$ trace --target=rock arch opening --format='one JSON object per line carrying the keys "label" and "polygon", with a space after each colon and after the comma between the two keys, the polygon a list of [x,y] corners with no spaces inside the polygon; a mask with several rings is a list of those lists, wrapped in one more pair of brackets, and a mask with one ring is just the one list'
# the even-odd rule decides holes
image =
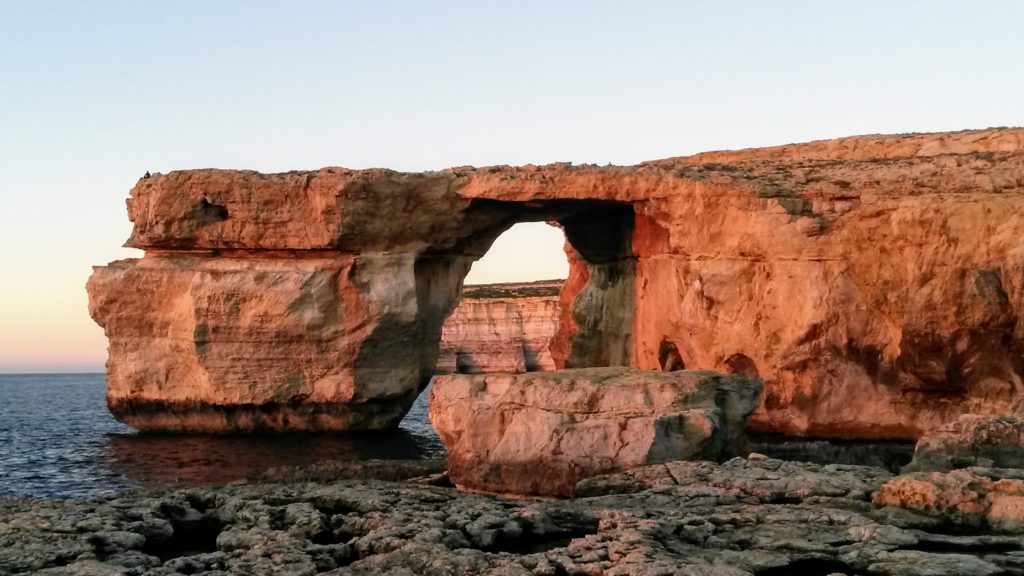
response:
{"label": "rock arch opening", "polygon": [[[465,282],[474,263],[484,258],[501,235],[519,223],[548,223],[560,230],[564,238],[560,249],[569,264],[566,279],[557,285],[521,286],[520,291],[550,294],[555,311],[555,325],[547,340],[545,352],[539,344],[528,345],[522,352],[522,365],[490,372],[524,372],[538,370],[632,365],[636,262],[632,242],[635,214],[633,204],[622,202],[583,200],[561,200],[518,202],[475,200],[467,213],[465,235],[449,245],[426,251],[415,262],[418,326],[419,360],[424,368],[419,389],[415,395],[405,397],[412,415],[426,414],[427,394],[422,394],[435,374],[486,372],[480,358],[463,355],[447,346],[442,337],[444,324],[463,299]],[[385,334],[391,340],[397,335]]]}
{"label": "rock arch opening", "polygon": [[[514,202],[479,200],[472,204],[470,221],[479,224],[449,249],[425,253],[417,263],[417,281],[425,286],[420,292],[421,303],[428,306],[446,301],[446,312],[430,321],[443,323],[452,313],[482,325],[469,327],[472,336],[484,336],[490,342],[481,342],[475,357],[471,350],[460,350],[442,337],[436,373],[519,372],[577,367],[629,365],[631,360],[635,265],[631,242],[634,214],[632,206],[626,203],[585,200],[565,200]],[[468,274],[477,260],[485,270],[492,265],[485,256],[495,249],[499,260],[509,252],[498,239],[512,229],[545,230],[544,222],[554,227],[565,240],[558,249],[569,262],[563,282],[518,283],[501,287],[478,287],[464,281],[490,277],[499,280],[515,279],[514,275],[482,274]],[[527,334],[521,347],[504,340],[488,323],[503,314],[515,316],[516,297],[533,298],[553,317],[547,333]],[[447,270],[448,282],[437,282],[438,270]],[[489,298],[496,301],[487,306],[481,301]],[[455,331],[449,326],[448,337]]]}
{"label": "rock arch opening", "polygon": [[542,222],[524,222],[513,225],[498,238],[483,257],[475,262],[465,280],[459,303],[446,320],[442,329],[440,351],[435,374],[508,372],[515,373],[554,370],[555,366],[550,351],[550,343],[558,325],[560,289],[569,271],[563,231],[558,226]]}

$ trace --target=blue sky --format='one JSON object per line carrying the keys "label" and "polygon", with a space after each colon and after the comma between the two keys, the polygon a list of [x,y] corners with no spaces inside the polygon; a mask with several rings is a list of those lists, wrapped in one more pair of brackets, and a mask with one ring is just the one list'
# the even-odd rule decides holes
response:
{"label": "blue sky", "polygon": [[[759,146],[863,133],[952,130],[1024,123],[1024,41],[1024,3],[1015,1],[591,2],[506,2],[0,1],[0,372],[99,369],[105,357],[105,339],[87,315],[84,284],[92,266],[136,253],[119,247],[130,233],[123,198],[142,172],[207,167],[277,171],[333,165],[421,170],[456,166],[566,161],[622,164],[713,149]],[[558,237],[526,227],[501,241],[511,247],[494,272],[475,271],[477,281],[548,275],[563,260]]]}

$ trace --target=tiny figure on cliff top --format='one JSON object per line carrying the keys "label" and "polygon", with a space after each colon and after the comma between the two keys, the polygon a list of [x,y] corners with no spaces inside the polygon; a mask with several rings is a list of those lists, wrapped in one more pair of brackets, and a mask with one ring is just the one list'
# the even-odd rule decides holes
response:
{"label": "tiny figure on cliff top", "polygon": [[151,173],[148,171],[146,171],[143,177],[143,179],[147,179],[151,177]]}

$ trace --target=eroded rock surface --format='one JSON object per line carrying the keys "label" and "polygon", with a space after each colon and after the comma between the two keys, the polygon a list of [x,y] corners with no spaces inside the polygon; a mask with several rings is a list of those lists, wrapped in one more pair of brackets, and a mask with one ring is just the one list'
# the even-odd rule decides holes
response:
{"label": "eroded rock surface", "polygon": [[734,454],[745,439],[745,420],[756,406],[762,385],[758,380],[699,371],[659,372],[620,368],[592,368],[543,373],[439,376],[432,383],[429,418],[448,449],[451,481],[462,488],[500,493],[569,496],[580,479],[657,462],[695,458],[717,458]]}
{"label": "eroded rock surface", "polygon": [[[399,257],[361,258],[358,271],[351,256],[310,254],[301,256],[219,257],[174,253],[116,262],[97,270],[89,281],[91,314],[102,319],[110,337],[107,377],[109,408],[122,422],[149,430],[218,432],[260,430],[335,430],[388,427],[399,421],[429,377],[422,369],[426,366],[416,303],[399,295],[416,290],[412,264]],[[376,347],[404,345],[407,353],[386,358],[376,355]]]}
{"label": "eroded rock surface", "polygon": [[1024,483],[1021,479],[1023,471],[1018,469],[1009,472],[1015,478],[1000,478],[1001,470],[970,469],[947,472],[916,473],[897,477],[887,482],[874,496],[874,504],[882,506],[894,506],[914,512],[929,520],[921,523],[926,525],[935,524],[934,519],[944,524],[953,524],[979,533],[1024,532]]}
{"label": "eroded rock surface", "polygon": [[889,479],[886,473],[872,469],[736,459],[720,465],[706,462],[653,467],[636,473],[651,477],[651,470],[671,470],[672,481],[650,482],[627,493],[601,493],[568,501],[512,500],[443,488],[373,481],[286,485],[274,484],[191,489],[182,492],[129,494],[83,501],[0,500],[0,574],[122,574],[141,575],[197,574],[472,575],[606,574],[612,576],[649,576],[671,574],[714,576],[865,574],[884,576],[1004,576],[1024,574],[1024,538],[1018,526],[997,534],[977,534],[956,515],[923,526],[916,511],[872,505],[871,493]]}
{"label": "eroded rock surface", "polygon": [[[708,369],[762,378],[766,394],[750,425],[757,431],[830,437],[912,439],[965,413],[1004,414],[1021,399],[1024,291],[1024,129],[996,129],[940,134],[859,137],[663,160],[627,167],[556,164],[545,166],[462,168],[417,174],[335,168],[278,174],[217,170],[177,171],[138,182],[127,206],[135,226],[128,245],[147,250],[145,258],[97,268],[89,284],[91,311],[110,339],[108,397],[116,415],[142,428],[269,428],[374,427],[395,424],[434,370],[443,320],[454,307],[467,269],[505,229],[520,221],[555,221],[565,232],[571,269],[560,298],[561,311],[551,349],[557,367],[632,366],[644,369]],[[261,266],[278,267],[278,276],[255,271]],[[221,301],[219,284],[234,286]],[[218,267],[218,274],[186,272]]]}
{"label": "eroded rock surface", "polygon": [[913,461],[906,467],[906,471],[946,471],[971,467],[1024,468],[1024,419],[1019,414],[997,416],[965,415],[952,422],[926,434],[916,444]]}

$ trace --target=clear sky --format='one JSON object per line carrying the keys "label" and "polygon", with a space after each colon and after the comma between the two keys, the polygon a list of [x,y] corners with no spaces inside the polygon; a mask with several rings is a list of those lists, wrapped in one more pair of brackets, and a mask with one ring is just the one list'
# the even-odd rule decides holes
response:
{"label": "clear sky", "polygon": [[[0,1],[0,372],[100,369],[105,358],[105,339],[87,315],[84,284],[92,266],[136,253],[119,247],[130,233],[123,200],[142,172],[208,167],[277,171],[334,165],[419,170],[461,165],[542,163],[566,161],[622,164],[713,149],[759,146],[864,133],[955,130],[1024,123],[1024,2],[1014,1],[639,1],[433,2],[193,1]],[[522,272],[516,279],[547,276],[563,257],[558,232],[536,225],[498,240],[512,254],[493,270]],[[487,275],[481,262],[474,281],[506,279]]]}

